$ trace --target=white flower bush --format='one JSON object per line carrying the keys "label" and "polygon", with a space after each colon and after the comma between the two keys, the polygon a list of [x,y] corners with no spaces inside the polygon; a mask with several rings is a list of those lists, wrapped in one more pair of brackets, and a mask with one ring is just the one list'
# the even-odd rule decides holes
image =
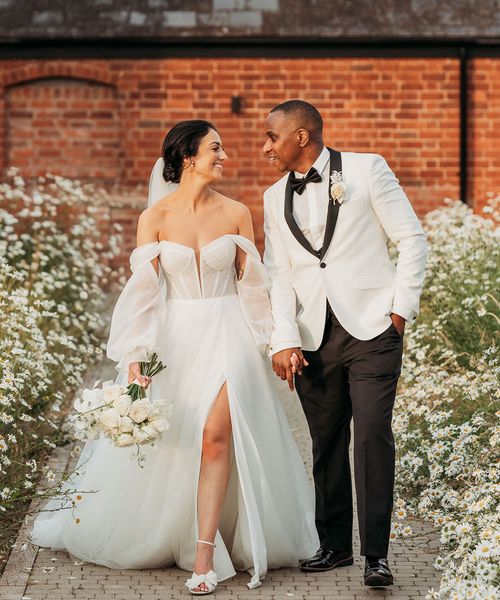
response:
{"label": "white flower bush", "polygon": [[[38,463],[51,448],[64,441],[61,426],[70,396],[82,382],[82,375],[90,363],[102,357],[104,324],[101,314],[105,294],[103,287],[111,284],[111,270],[106,264],[118,251],[119,236],[111,235],[104,250],[101,233],[96,217],[105,222],[109,201],[106,194],[89,185],[49,175],[32,183],[25,182],[16,170],[11,170],[6,181],[0,184],[0,341],[2,348],[0,359],[0,518],[1,522],[0,555],[6,552],[30,501],[35,494],[35,486],[41,475]],[[46,473],[47,483],[52,484],[56,476]]]}
{"label": "white flower bush", "polygon": [[[498,332],[500,320],[498,293],[500,278],[500,238],[496,198],[486,209],[487,219],[475,214],[463,203],[449,201],[446,206],[428,214],[424,223],[429,239],[429,256],[420,316],[415,327],[408,329],[401,383],[395,410],[394,428],[398,452],[396,485],[399,496],[396,506],[392,537],[404,536],[404,520],[408,514],[434,522],[440,537],[440,552],[434,566],[442,572],[440,589],[429,591],[428,599],[495,599],[500,597],[500,517],[499,513],[500,475],[498,456],[500,437]],[[406,536],[412,533],[407,526]]]}

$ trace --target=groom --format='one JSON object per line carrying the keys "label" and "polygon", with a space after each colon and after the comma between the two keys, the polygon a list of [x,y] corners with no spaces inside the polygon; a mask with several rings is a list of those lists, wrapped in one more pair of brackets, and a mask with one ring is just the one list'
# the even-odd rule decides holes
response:
{"label": "groom", "polygon": [[[274,372],[293,388],[294,382],[309,425],[313,446],[313,472],[316,496],[316,522],[321,546],[315,556],[301,563],[302,571],[322,571],[353,564],[352,545],[353,508],[349,454],[351,417],[354,421],[354,463],[361,550],[366,559],[364,581],[369,586],[390,586],[394,580],[387,561],[394,484],[395,452],[391,424],[397,382],[400,374],[405,323],[417,316],[426,256],[426,236],[403,190],[381,155],[337,151],[323,146],[321,115],[313,105],[300,100],[291,100],[275,106],[267,117],[264,154],[283,176],[264,193],[265,263],[271,278],[271,297],[274,325],[270,349]],[[389,240],[398,247],[397,267],[392,263],[386,246]]]}

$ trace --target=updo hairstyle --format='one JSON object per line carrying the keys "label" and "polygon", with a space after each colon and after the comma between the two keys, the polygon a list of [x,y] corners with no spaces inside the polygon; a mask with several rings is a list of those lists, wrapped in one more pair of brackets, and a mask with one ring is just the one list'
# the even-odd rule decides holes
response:
{"label": "updo hairstyle", "polygon": [[203,120],[186,120],[178,123],[167,133],[162,146],[162,155],[164,162],[163,177],[166,182],[170,182],[179,183],[184,167],[184,160],[195,156],[198,152],[199,146],[201,141],[211,129],[216,131],[216,129],[210,122]]}

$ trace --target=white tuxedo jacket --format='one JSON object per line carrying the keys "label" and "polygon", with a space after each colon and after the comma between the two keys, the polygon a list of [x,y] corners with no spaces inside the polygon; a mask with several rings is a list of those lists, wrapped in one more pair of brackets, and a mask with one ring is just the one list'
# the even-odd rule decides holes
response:
{"label": "white tuxedo jacket", "polygon": [[[427,247],[425,235],[409,201],[395,176],[381,156],[374,154],[342,152],[342,179],[346,187],[343,203],[338,208],[337,219],[332,239],[322,257],[305,247],[289,209],[292,196],[287,174],[264,192],[265,264],[271,279],[271,298],[274,326],[269,352],[271,355],[285,348],[301,347],[305,350],[317,350],[324,334],[327,298],[340,324],[355,338],[362,340],[374,338],[391,325],[390,313],[394,312],[411,322],[418,313],[420,295],[423,282]],[[398,248],[397,267],[390,259],[387,245],[390,239]],[[285,218],[285,209],[288,202],[288,213]]]}

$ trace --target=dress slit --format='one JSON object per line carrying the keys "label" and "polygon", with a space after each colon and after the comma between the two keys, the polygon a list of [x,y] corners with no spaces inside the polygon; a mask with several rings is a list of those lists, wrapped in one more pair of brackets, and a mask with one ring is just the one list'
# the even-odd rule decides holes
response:
{"label": "dress slit", "polygon": [[[193,530],[195,534],[194,545],[199,537],[198,512],[198,492],[201,470],[203,451],[203,437],[207,423],[219,398],[224,385],[226,385],[229,406],[230,408],[229,397],[229,388],[227,379],[224,373],[221,382],[213,388],[217,390],[215,395],[208,405],[208,409],[203,420],[203,425],[198,436],[198,457],[194,490],[194,517]],[[225,550],[229,558],[229,553],[218,528],[215,538],[216,547],[214,550],[214,567],[217,573],[216,563],[221,553]],[[233,461],[231,460],[229,477],[228,478],[228,485],[232,475],[231,470],[233,467]],[[232,577],[237,573],[233,568],[233,572],[219,581]],[[234,446],[233,434],[231,429],[231,446]],[[232,419],[230,413],[231,427],[232,425]],[[238,478],[237,471],[235,476]]]}
{"label": "dress slit", "polygon": [[[261,580],[267,571],[267,567],[262,568],[257,549],[262,542],[263,536],[258,527],[256,532],[255,523],[249,524],[249,514],[256,514],[257,508],[255,504],[255,498],[251,497],[240,476],[240,465],[246,465],[246,461],[239,450],[241,446],[241,440],[235,439],[235,419],[237,422],[237,409],[238,403],[235,397],[229,378],[224,377],[219,385],[215,388],[217,392],[209,404],[208,408],[199,437],[199,454],[194,499],[194,531],[198,540],[198,490],[201,471],[203,435],[207,424],[225,384],[230,415],[231,427],[231,447],[234,454],[234,461],[232,454],[226,492],[227,496],[232,478],[236,476],[236,485],[242,496],[243,505],[235,516],[237,522],[242,526],[240,521],[242,512],[245,518],[245,530],[250,539],[252,568],[249,570],[252,576],[251,580],[247,585],[251,589],[261,586]],[[214,567],[222,552],[230,556],[230,549],[226,544],[229,540],[223,538],[219,527],[216,533],[215,539],[216,547],[214,553]],[[224,507],[224,501],[220,520],[221,524],[225,520]],[[234,576],[235,572],[227,577]]]}

